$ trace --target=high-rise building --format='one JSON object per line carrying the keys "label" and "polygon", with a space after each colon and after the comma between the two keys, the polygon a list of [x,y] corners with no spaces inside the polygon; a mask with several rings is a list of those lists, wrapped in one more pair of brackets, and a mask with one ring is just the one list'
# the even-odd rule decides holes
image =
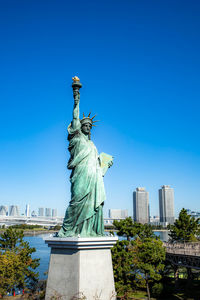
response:
{"label": "high-rise building", "polygon": [[53,218],[57,217],[57,209],[52,209],[52,216]]}
{"label": "high-rise building", "polygon": [[144,187],[138,187],[133,193],[133,217],[135,222],[142,223],[142,224],[149,223],[149,192],[146,191]]}
{"label": "high-rise building", "polygon": [[8,216],[8,206],[2,205],[0,207],[0,216]]}
{"label": "high-rise building", "polygon": [[26,204],[25,215],[26,217],[30,217],[30,205],[28,204]]}
{"label": "high-rise building", "polygon": [[9,216],[17,217],[20,216],[19,209],[19,207],[15,205],[11,205],[9,208]]}
{"label": "high-rise building", "polygon": [[45,217],[51,217],[51,208],[45,208]]}
{"label": "high-rise building", "polygon": [[159,204],[160,218],[160,222],[163,223],[173,224],[174,222],[174,190],[172,187],[171,189],[169,185],[163,185],[159,191]]}
{"label": "high-rise building", "polygon": [[125,210],[121,209],[109,209],[109,218],[114,219],[124,219],[128,217],[128,210],[124,209]]}
{"label": "high-rise building", "polygon": [[38,216],[40,217],[44,217],[44,209],[45,208],[41,207],[38,209]]}

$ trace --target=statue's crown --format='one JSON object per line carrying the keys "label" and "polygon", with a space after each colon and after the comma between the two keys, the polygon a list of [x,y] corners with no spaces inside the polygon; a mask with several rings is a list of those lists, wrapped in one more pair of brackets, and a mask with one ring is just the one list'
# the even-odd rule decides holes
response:
{"label": "statue's crown", "polygon": [[89,117],[85,117],[84,112],[83,115],[83,119],[80,120],[81,124],[82,125],[86,123],[90,123],[92,127],[93,126],[97,126],[93,124],[96,122],[98,122],[98,120],[94,121],[92,120],[94,119],[96,115],[95,115],[91,118],[90,119],[91,111],[88,116]]}

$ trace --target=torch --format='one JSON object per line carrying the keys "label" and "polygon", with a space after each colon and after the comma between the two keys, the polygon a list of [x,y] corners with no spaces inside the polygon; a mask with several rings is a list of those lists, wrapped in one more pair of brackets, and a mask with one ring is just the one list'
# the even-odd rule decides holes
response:
{"label": "torch", "polygon": [[80,84],[80,79],[76,76],[72,78],[73,82],[72,84],[73,92],[73,96],[76,104],[76,102],[79,102],[80,98],[80,94],[79,90],[82,86],[81,82]]}

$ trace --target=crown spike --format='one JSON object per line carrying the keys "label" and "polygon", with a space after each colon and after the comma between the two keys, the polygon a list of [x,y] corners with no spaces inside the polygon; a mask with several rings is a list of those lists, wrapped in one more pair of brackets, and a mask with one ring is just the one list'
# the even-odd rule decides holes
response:
{"label": "crown spike", "polygon": [[84,111],[83,113],[83,118],[85,118]]}
{"label": "crown spike", "polygon": [[92,120],[97,116],[95,115],[90,119]]}
{"label": "crown spike", "polygon": [[94,121],[93,122],[93,123],[98,122],[101,120],[96,120]]}
{"label": "crown spike", "polygon": [[88,115],[89,118],[91,114],[91,111]]}

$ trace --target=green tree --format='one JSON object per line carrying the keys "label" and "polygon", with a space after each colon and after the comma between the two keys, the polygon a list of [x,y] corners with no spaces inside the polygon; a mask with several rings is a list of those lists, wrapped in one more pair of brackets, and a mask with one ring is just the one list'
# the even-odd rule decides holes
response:
{"label": "green tree", "polygon": [[[153,238],[157,239],[158,238],[154,233],[151,225],[149,224],[139,224],[140,226],[139,231],[138,229],[137,236],[142,240],[148,238]],[[136,222],[135,224],[137,224]]]}
{"label": "green tree", "polygon": [[135,238],[139,236],[140,238],[147,237],[155,237],[151,225],[138,223],[134,223],[131,217],[126,218],[126,219],[118,221],[115,220],[113,223],[114,226],[117,231],[117,235],[125,238],[129,241],[132,239],[130,238]]}
{"label": "green tree", "polygon": [[129,217],[123,220],[119,220],[121,221],[114,220],[113,224],[115,228],[117,231],[117,235],[125,237],[128,241],[136,235],[136,229],[134,225],[133,221],[131,217]]}
{"label": "green tree", "polygon": [[142,277],[145,282],[146,287],[148,296],[148,299],[150,300],[150,284],[157,282],[162,279],[161,273],[164,269],[165,254],[165,250],[162,244],[162,243],[163,242],[158,239],[150,237],[144,238],[142,239],[138,237],[134,242],[134,244],[132,250],[134,255],[133,258],[133,264],[139,276]]}
{"label": "green tree", "polygon": [[31,248],[28,242],[23,241],[23,231],[18,231],[13,229],[9,227],[5,232],[0,235],[0,270],[0,274],[4,274],[1,276],[3,277],[2,282],[0,279],[0,291],[1,295],[11,291],[17,288],[20,289],[24,289],[26,288],[33,289],[38,281],[38,273],[33,271],[39,266],[39,259],[33,259],[32,255],[36,250],[35,248]]}
{"label": "green tree", "polygon": [[14,252],[9,250],[5,252],[0,251],[0,297],[2,297],[8,293],[6,292],[11,292],[13,288],[15,285],[15,269],[19,264],[19,256]]}
{"label": "green tree", "polygon": [[5,249],[14,249],[16,247],[17,243],[19,244],[23,242],[23,237],[24,237],[22,229],[21,231],[12,229],[12,227],[8,227],[0,236],[0,248]]}
{"label": "green tree", "polygon": [[170,234],[169,232],[170,239],[171,241],[186,242],[192,242],[197,241],[197,236],[199,232],[199,221],[200,219],[195,220],[195,218],[187,214],[186,208],[185,210],[184,208],[180,211],[178,219],[175,221],[174,225],[170,225],[169,230],[170,228]]}
{"label": "green tree", "polygon": [[112,249],[113,273],[114,271],[115,284],[118,295],[118,296],[122,296],[131,294],[136,287],[137,287],[137,283],[135,279],[135,275],[133,263],[133,257],[134,255],[131,249],[133,241],[130,242],[126,240],[122,240],[124,241],[118,241],[114,247]]}
{"label": "green tree", "polygon": [[[149,292],[149,283],[152,285],[156,280],[160,280],[161,276],[159,273],[164,267],[162,263],[165,257],[163,253],[165,252],[162,246],[162,242],[155,236],[150,225],[146,224],[134,223],[131,218],[126,218],[128,219],[118,221],[114,221],[114,225],[117,230],[117,235],[127,240],[118,241],[116,245],[112,249],[112,254],[114,274],[116,289],[119,296],[126,295],[127,299],[130,299],[130,295],[136,289],[140,287],[148,287],[148,294]],[[144,248],[146,257],[138,254],[139,248]],[[159,251],[158,258],[155,257]],[[151,255],[155,250],[155,254]],[[149,272],[145,269],[149,269]]]}

